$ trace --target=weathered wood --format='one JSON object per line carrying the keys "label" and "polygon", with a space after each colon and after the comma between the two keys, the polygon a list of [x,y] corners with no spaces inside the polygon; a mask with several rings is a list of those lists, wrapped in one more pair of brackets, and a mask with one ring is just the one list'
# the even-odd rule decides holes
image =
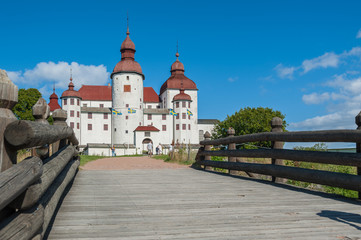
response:
{"label": "weathered wood", "polygon": [[[53,112],[52,116],[54,120],[54,124],[52,125],[61,126],[67,126],[66,121],[67,117],[67,113],[65,110],[61,109],[57,109]],[[62,139],[62,140],[55,142],[52,145],[53,151],[54,153],[58,151],[58,150],[66,145],[66,139]]]}
{"label": "weathered wood", "polygon": [[0,210],[2,209],[9,203],[22,193],[26,188],[39,179],[42,173],[42,167],[43,167],[41,159],[37,157],[31,157],[33,158],[28,158],[24,160],[18,164],[5,171],[0,173]]}
{"label": "weathered wood", "polygon": [[9,218],[4,221],[0,223],[0,239],[5,240],[27,240],[32,238],[41,228],[43,224],[44,213],[44,209],[41,205],[37,205],[28,211],[22,212],[18,212],[14,214]]}
{"label": "weathered wood", "polygon": [[6,128],[8,124],[17,120],[14,114],[11,110],[18,100],[18,88],[11,81],[8,77],[6,71],[0,69],[0,137],[0,172],[4,171],[9,168],[16,163],[16,151],[10,148],[4,140],[3,136]]}
{"label": "weathered wood", "polygon": [[284,159],[296,161],[311,162],[326,164],[342,165],[349,166],[354,166],[361,167],[361,154],[350,153],[334,152],[328,152],[306,151],[299,150],[277,149],[240,149],[236,150],[229,150],[207,151],[200,151],[199,154],[201,156],[205,156],[209,155],[216,156],[226,156],[239,157],[262,158],[267,158]]}
{"label": "weathered wood", "polygon": [[[207,130],[206,133],[204,135],[205,140],[207,141],[208,139],[208,142],[211,138],[211,136],[209,132]],[[213,145],[204,145],[205,152],[206,151],[210,151],[212,146]],[[211,156],[209,155],[207,156],[206,154],[204,160],[211,160]],[[208,166],[204,165],[205,170],[212,170],[212,168]]]}
{"label": "weathered wood", "polygon": [[324,130],[320,131],[311,131],[289,132],[280,132],[282,133],[274,132],[268,132],[251,134],[220,139],[212,140],[205,140],[200,142],[201,145],[226,145],[230,143],[242,143],[264,141],[270,141],[293,142],[361,142],[361,132],[356,130]]}
{"label": "weathered wood", "polygon": [[[230,127],[227,131],[228,138],[229,137],[234,137],[235,131],[234,129]],[[229,143],[228,146],[228,150],[235,150],[236,148],[236,144],[234,143]],[[234,157],[228,156],[228,161],[231,162],[236,162],[236,158]],[[238,174],[238,172],[237,171],[229,170],[229,174]]]}
{"label": "weathered wood", "polygon": [[[278,117],[274,117],[271,121],[271,126],[272,128],[271,132],[279,132],[277,133],[283,132],[282,125],[283,127],[283,121],[282,119]],[[283,149],[283,147],[284,143],[279,141],[272,141],[271,144],[271,148],[274,149]],[[272,164],[277,165],[283,165],[283,160],[281,159],[272,158]],[[272,176],[272,182],[285,182],[285,179],[275,178],[277,177]]]}
{"label": "weathered wood", "polygon": [[4,133],[6,141],[15,149],[19,149],[35,147],[40,146],[47,144],[53,143],[61,139],[68,138],[73,135],[73,131],[70,127],[49,125],[45,125],[40,123],[29,121],[23,120],[19,120],[8,125]]}
{"label": "weathered wood", "polygon": [[78,139],[76,137],[74,131],[73,133],[68,139],[70,142],[71,143],[75,146],[79,145]]}
{"label": "weathered wood", "polygon": [[359,191],[361,191],[361,176],[339,173],[317,170],[299,168],[283,166],[275,165],[264,164],[246,163],[236,163],[213,161],[204,160],[199,163],[202,165],[233,170],[246,171],[266,175],[285,178],[300,181],[308,182],[342,188]]}
{"label": "weathered wood", "polygon": [[43,173],[41,176],[40,181],[32,185],[23,193],[11,203],[11,206],[16,209],[26,209],[30,208],[39,200],[56,178],[64,168],[77,152],[74,146],[70,146],[68,145],[55,154],[45,161],[45,163],[43,166]]}
{"label": "weathered wood", "polygon": [[44,217],[43,230],[42,235],[44,235],[53,216],[55,210],[63,193],[67,186],[74,178],[77,172],[80,163],[79,160],[73,160],[67,164],[67,165],[55,180],[40,200],[40,202],[44,208]]}
{"label": "weathered wood", "polygon": [[[357,131],[360,131],[361,133],[360,129],[361,131],[361,111],[355,118],[355,122],[358,127],[357,126]],[[361,141],[357,142],[356,143],[356,151],[357,153],[361,153]],[[361,166],[358,166],[357,169],[357,175],[361,176]],[[358,198],[361,199],[361,192],[358,192]]]}

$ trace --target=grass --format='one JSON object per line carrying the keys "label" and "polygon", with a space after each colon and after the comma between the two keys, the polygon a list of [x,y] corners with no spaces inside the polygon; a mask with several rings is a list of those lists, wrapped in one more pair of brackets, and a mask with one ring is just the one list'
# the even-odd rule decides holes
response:
{"label": "grass", "polygon": [[[86,155],[82,155],[78,156],[80,157],[80,166],[84,166],[86,163],[100,159],[107,158],[114,158],[112,157],[106,156],[102,156]],[[135,157],[144,156],[142,155],[139,154],[135,155],[130,155],[116,156],[116,158],[127,157]]]}
{"label": "grass", "polygon": [[176,149],[178,150],[174,152],[173,159],[171,159],[171,156],[167,155],[153,155],[153,158],[157,159],[162,160],[165,162],[169,162],[174,163],[185,165],[193,165],[191,164],[195,163],[195,157],[197,153],[196,151],[191,151],[190,154],[189,161],[188,158],[188,151],[184,148],[179,148],[181,149]]}

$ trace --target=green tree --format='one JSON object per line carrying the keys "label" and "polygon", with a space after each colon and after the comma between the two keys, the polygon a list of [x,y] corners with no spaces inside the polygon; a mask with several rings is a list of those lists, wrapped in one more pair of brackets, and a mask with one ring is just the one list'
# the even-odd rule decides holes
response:
{"label": "green tree", "polygon": [[[218,123],[215,127],[215,132],[212,137],[215,138],[221,138],[227,136],[227,130],[231,127],[235,129],[235,136],[263,132],[271,132],[271,125],[270,123],[273,117],[280,117],[283,121],[283,130],[285,131],[287,124],[285,120],[284,121],[285,116],[279,111],[275,111],[270,108],[265,108],[261,107],[255,108],[246,107],[248,108],[241,109],[237,112],[232,115],[227,117],[224,121]],[[271,147],[271,142],[267,141],[262,142],[251,143],[240,146],[237,146],[237,148],[256,148],[251,146],[253,145],[261,147]]]}
{"label": "green tree", "polygon": [[31,88],[27,89],[20,89],[18,93],[18,103],[14,106],[12,110],[16,116],[19,120],[30,120],[34,121],[35,120],[32,114],[32,108],[34,104],[38,101],[38,99],[42,97],[41,93],[36,89],[34,88]]}

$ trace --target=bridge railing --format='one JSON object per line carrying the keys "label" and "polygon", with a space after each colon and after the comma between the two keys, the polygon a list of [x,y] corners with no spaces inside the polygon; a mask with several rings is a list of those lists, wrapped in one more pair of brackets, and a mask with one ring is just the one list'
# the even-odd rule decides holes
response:
{"label": "bridge railing", "polygon": [[[59,109],[53,112],[54,125],[49,125],[46,119],[49,115],[49,108],[44,99],[40,98],[33,108],[33,114],[37,121],[16,120],[9,108],[14,104],[1,105],[5,101],[0,101],[0,212],[0,239],[42,239],[56,210],[58,204],[67,186],[75,177],[79,164],[77,147],[78,143],[73,131],[66,123],[66,111]],[[17,150],[33,148],[33,156],[27,158],[18,163],[16,158]],[[0,89],[4,89],[2,80],[0,77]],[[4,98],[0,90],[0,98]],[[53,152],[49,154],[49,147]]]}
{"label": "bridge railing", "polygon": [[[282,120],[279,118],[272,119],[272,132],[267,132],[238,136],[234,136],[234,129],[228,129],[228,137],[212,140],[208,131],[204,136],[205,140],[199,143],[204,146],[199,149],[196,159],[197,163],[202,166],[207,170],[214,168],[228,169],[231,174],[235,171],[245,171],[250,177],[253,173],[272,176],[272,181],[283,182],[284,179],[288,179],[319,184],[359,191],[359,196],[361,196],[361,156],[360,152],[361,134],[360,128],[361,124],[361,112],[356,118],[356,122],[358,126],[358,130],[336,130],[314,131],[288,132],[282,132]],[[352,142],[356,143],[357,153],[330,152],[294,150],[283,149],[283,142]],[[309,162],[325,164],[330,164],[357,167],[357,175],[302,168],[283,166],[283,159],[304,162]],[[271,141],[272,149],[236,149],[236,144],[241,144],[260,141]],[[272,158],[272,164],[265,164],[242,162],[236,162],[236,157],[263,158]],[[228,161],[212,161],[210,156],[219,156],[228,157]],[[212,146],[227,146],[227,150],[218,150],[212,151]]]}

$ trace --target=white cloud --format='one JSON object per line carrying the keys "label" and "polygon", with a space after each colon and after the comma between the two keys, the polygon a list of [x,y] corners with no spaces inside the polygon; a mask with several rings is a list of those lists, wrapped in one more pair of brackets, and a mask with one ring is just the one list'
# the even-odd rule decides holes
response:
{"label": "white cloud", "polygon": [[282,66],[284,65],[280,63],[280,64],[277,65],[274,69],[277,73],[277,75],[281,78],[285,78],[292,79],[293,77],[294,71],[298,69],[295,67],[288,67]]}
{"label": "white cloud", "polygon": [[32,69],[25,70],[24,72],[20,71],[13,72],[9,71],[8,74],[11,80],[15,83],[19,85],[25,85],[26,88],[28,84],[29,85],[36,87],[50,86],[48,88],[52,88],[54,81],[57,88],[66,89],[69,82],[70,74],[70,68],[72,68],[73,76],[73,81],[76,89],[80,88],[82,84],[93,85],[91,84],[101,85],[105,85],[109,78],[109,73],[104,65],[94,66],[96,65],[85,65],[74,62],[70,64],[66,62],[60,62],[56,63],[49,61],[51,62],[43,62],[39,63]]}
{"label": "white cloud", "polygon": [[338,67],[340,61],[339,60],[339,56],[332,52],[327,52],[321,56],[308,60],[304,60],[302,64],[302,67],[304,71],[304,73],[306,73],[313,69],[319,68]]}
{"label": "white cloud", "polygon": [[238,80],[238,77],[229,77],[227,80],[230,82],[234,82]]}
{"label": "white cloud", "polygon": [[361,29],[359,29],[358,34],[357,32],[356,38],[361,38]]}
{"label": "white cloud", "polygon": [[319,104],[330,99],[330,94],[327,92],[321,94],[315,93],[307,94],[302,96],[302,99],[305,104]]}

